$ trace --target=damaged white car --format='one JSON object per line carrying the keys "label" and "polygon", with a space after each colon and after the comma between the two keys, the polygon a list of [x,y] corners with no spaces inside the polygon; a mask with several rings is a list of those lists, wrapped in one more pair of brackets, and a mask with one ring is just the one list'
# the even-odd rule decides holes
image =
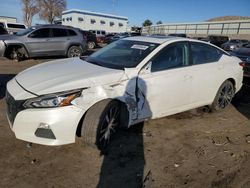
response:
{"label": "damaged white car", "polygon": [[231,56],[226,52],[213,45],[203,42],[185,38],[178,38],[168,37],[164,38],[150,37],[131,37],[114,42],[98,51],[85,59],[77,58],[58,60],[38,65],[24,71],[19,74],[7,84],[6,98],[7,106],[7,115],[11,128],[15,134],[16,138],[30,142],[47,145],[60,145],[74,143],[78,132],[85,142],[102,148],[107,146],[111,136],[119,126],[127,128],[136,123],[177,113],[202,106],[208,105],[214,110],[223,109],[229,105],[234,95],[242,86],[243,71],[240,65],[241,60],[236,57]]}

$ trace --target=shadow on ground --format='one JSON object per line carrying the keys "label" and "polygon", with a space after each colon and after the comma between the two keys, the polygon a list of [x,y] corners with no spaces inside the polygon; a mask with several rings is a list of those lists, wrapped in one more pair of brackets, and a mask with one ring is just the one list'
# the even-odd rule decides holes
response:
{"label": "shadow on ground", "polygon": [[0,74],[0,101],[3,97],[4,99],[6,89],[6,85],[8,81],[12,79],[15,75],[16,74]]}
{"label": "shadow on ground", "polygon": [[245,77],[243,82],[244,84],[241,89],[235,96],[232,102],[232,103],[239,112],[249,119],[250,119],[250,78],[247,78]]}
{"label": "shadow on ground", "polygon": [[110,148],[109,146],[108,152],[105,156],[102,164],[99,182],[96,188],[107,188],[105,187],[114,188],[123,188],[132,187],[130,188],[142,187],[143,179],[144,166],[145,162],[144,156],[143,135],[143,122],[137,125],[132,127],[126,131],[119,131],[114,137],[115,141],[110,143]]}

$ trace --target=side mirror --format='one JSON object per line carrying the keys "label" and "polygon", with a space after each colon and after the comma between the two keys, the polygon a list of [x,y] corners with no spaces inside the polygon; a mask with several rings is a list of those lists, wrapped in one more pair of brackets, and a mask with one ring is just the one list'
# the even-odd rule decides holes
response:
{"label": "side mirror", "polygon": [[151,73],[151,69],[152,61],[150,61],[150,62],[145,65],[147,66],[145,66],[141,69],[140,74],[147,74]]}

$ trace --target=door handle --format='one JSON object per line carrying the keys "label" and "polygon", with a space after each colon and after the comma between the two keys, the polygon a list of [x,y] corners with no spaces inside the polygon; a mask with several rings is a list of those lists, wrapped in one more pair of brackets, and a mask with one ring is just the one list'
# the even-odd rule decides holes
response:
{"label": "door handle", "polygon": [[192,79],[192,76],[190,75],[185,75],[184,78],[184,80],[187,80]]}

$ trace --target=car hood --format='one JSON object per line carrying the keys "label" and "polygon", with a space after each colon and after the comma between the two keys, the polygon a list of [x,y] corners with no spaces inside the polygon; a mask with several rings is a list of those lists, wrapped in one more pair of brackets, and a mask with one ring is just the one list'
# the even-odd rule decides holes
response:
{"label": "car hood", "polygon": [[125,75],[123,70],[119,70],[107,68],[92,64],[82,60],[79,58],[69,58],[67,59],[58,60],[45,63],[41,64],[30,68],[18,74],[15,79],[24,89],[35,94],[40,95],[76,89],[95,86],[95,85],[99,85],[110,84],[118,82]]}
{"label": "car hood", "polygon": [[19,36],[14,35],[10,35],[6,34],[8,35],[0,35],[0,40],[9,40],[18,38]]}

